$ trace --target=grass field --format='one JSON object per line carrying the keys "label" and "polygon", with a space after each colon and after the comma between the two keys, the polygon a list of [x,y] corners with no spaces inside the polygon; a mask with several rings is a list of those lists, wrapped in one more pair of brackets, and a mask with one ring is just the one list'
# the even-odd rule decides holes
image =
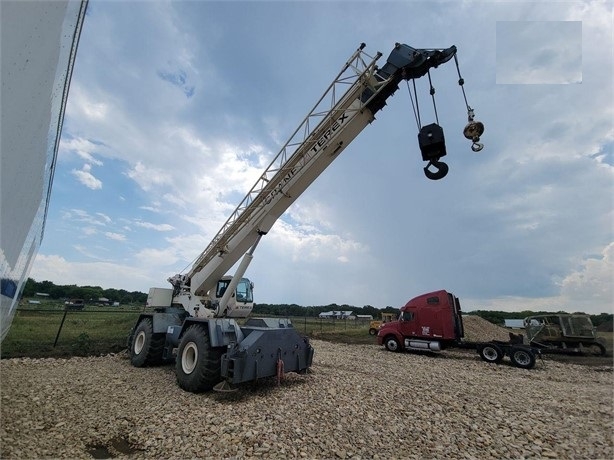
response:
{"label": "grass field", "polygon": [[[8,334],[0,348],[0,358],[28,357],[37,358],[97,355],[118,352],[126,348],[127,338],[139,315],[140,308],[104,309],[97,307],[87,307],[82,311],[64,311],[62,305],[54,308],[37,309],[21,308],[17,310]],[[299,332],[314,338],[347,343],[375,343],[375,338],[368,335],[368,322],[311,318],[291,318],[294,326]]]}
{"label": "grass field", "polygon": [[[126,349],[128,336],[138,317],[141,307],[136,306],[108,309],[97,307],[87,307],[82,311],[71,311],[65,312],[63,306],[57,305],[40,310],[25,308],[17,309],[10,331],[0,347],[0,358],[29,357],[33,358],[99,355],[118,352]],[[297,331],[312,338],[351,344],[376,344],[376,337],[368,335],[369,321],[334,320],[306,317],[290,318]],[[599,336],[607,343],[608,356],[612,356],[614,336],[613,332],[600,332]]]}
{"label": "grass field", "polygon": [[[47,310],[38,310],[18,309],[12,323],[11,328],[5,339],[1,344],[0,353],[1,358],[24,357],[61,357],[94,355],[118,352],[125,348],[128,335],[138,317],[138,310],[120,310],[109,312],[94,307],[90,310],[82,311],[69,311],[65,313],[63,309]],[[59,336],[60,324],[62,327]]]}

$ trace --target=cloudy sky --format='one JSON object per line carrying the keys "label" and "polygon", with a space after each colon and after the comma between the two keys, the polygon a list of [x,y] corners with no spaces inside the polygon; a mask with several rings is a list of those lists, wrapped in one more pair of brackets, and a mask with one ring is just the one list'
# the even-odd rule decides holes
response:
{"label": "cloudy sky", "polygon": [[[399,307],[416,295],[442,288],[458,294],[465,309],[536,309],[596,312],[612,312],[614,267],[613,166],[612,5],[607,2],[435,2],[431,1],[223,2],[106,2],[90,0],[73,75],[44,239],[30,276],[60,284],[94,285],[147,292],[150,287],[171,287],[165,279],[190,267],[362,41],[369,53],[383,52],[382,66],[396,41],[418,48],[456,47],[469,103],[485,126],[484,150],[476,154],[461,133],[468,118],[453,60],[432,72],[439,121],[446,134],[448,176],[439,182],[426,180],[417,141],[417,128],[408,92],[404,84],[363,132],[279,220],[258,246],[247,276],[254,281],[256,302],[308,305],[343,304]],[[423,125],[436,121],[424,78],[417,85]]]}

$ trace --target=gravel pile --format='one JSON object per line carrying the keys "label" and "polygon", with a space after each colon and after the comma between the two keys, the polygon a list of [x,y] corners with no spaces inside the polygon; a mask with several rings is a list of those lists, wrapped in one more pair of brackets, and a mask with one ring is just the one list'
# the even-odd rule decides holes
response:
{"label": "gravel pile", "polygon": [[506,329],[493,324],[486,320],[478,316],[472,315],[463,315],[464,339],[468,341],[489,341],[494,340],[509,341],[509,331]]}
{"label": "gravel pile", "polygon": [[145,369],[132,368],[125,354],[89,358],[57,359],[16,359],[0,361],[1,395],[0,459],[49,458],[243,458],[247,457],[317,459],[510,458],[605,459],[613,458],[613,374],[610,359],[604,359],[604,367],[588,367],[545,361],[529,371],[505,365],[486,364],[475,354],[448,351],[440,354],[390,353],[375,345],[346,345],[312,341],[316,352],[311,374],[303,375],[288,374],[279,387],[274,380],[265,380],[245,386],[233,394],[189,394],[177,387],[172,365]]}

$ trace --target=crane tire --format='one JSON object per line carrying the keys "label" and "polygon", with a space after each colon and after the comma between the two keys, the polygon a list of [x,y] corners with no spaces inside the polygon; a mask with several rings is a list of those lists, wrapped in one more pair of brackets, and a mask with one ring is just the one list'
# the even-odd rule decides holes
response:
{"label": "crane tire", "polygon": [[211,346],[207,329],[198,324],[190,325],[181,338],[176,359],[176,375],[178,384],[183,390],[196,393],[208,391],[221,381],[221,358],[224,352],[224,348],[215,348]]}
{"label": "crane tire", "polygon": [[485,361],[490,363],[494,363],[499,364],[503,359],[504,355],[502,349],[497,345],[493,343],[485,343],[478,348],[478,352],[481,358]]}
{"label": "crane tire", "polygon": [[375,336],[377,333],[377,329],[373,328],[370,328],[369,331],[369,335]]}
{"label": "crane tire", "polygon": [[162,363],[163,352],[166,338],[164,334],[159,333],[153,334],[153,324],[151,318],[143,318],[136,327],[132,336],[130,343],[130,358],[131,362],[134,367],[143,367]]}
{"label": "crane tire", "polygon": [[527,369],[532,369],[535,365],[536,359],[535,355],[531,350],[523,348],[513,347],[509,353],[510,358],[513,365],[520,368]]}

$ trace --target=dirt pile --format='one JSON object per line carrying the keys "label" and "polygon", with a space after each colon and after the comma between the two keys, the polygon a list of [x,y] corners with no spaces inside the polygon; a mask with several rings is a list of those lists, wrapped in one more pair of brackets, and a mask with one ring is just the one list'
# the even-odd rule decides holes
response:
{"label": "dirt pile", "polygon": [[509,341],[509,331],[502,327],[495,325],[488,321],[478,316],[472,315],[463,315],[463,320],[465,340],[470,341],[489,341],[494,340]]}

